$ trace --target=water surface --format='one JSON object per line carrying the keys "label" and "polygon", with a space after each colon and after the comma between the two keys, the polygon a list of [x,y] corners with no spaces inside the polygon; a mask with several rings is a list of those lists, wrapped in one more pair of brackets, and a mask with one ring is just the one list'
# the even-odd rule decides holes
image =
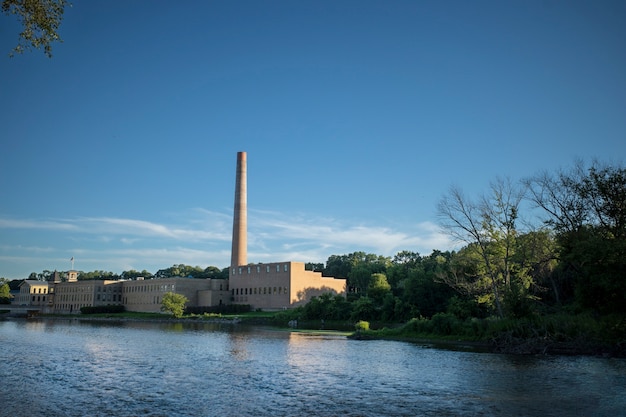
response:
{"label": "water surface", "polygon": [[0,415],[9,416],[333,416],[626,416],[626,360],[608,358],[545,356],[516,356],[436,349],[428,346],[392,341],[359,341],[328,335],[322,336],[232,325],[147,323],[135,322],[103,323],[45,319],[0,321],[0,342],[4,360],[0,362],[0,377],[2,382]]}

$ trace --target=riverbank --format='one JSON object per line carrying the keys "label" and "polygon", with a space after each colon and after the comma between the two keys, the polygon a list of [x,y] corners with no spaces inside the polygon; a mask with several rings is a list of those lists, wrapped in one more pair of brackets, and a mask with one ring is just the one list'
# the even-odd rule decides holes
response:
{"label": "riverbank", "polygon": [[600,326],[595,322],[590,324],[588,319],[580,320],[568,316],[567,329],[563,328],[564,319],[518,320],[482,321],[480,325],[473,321],[471,326],[449,325],[441,328],[434,326],[432,320],[415,319],[405,324],[371,330],[354,331],[354,325],[346,322],[300,321],[294,327],[275,319],[271,312],[259,312],[225,316],[214,314],[195,315],[178,318],[158,313],[137,313],[128,312],[116,314],[71,315],[38,315],[37,319],[58,320],[73,320],[91,322],[154,322],[177,323],[202,323],[228,325],[266,326],[285,331],[323,335],[332,335],[361,340],[391,340],[431,346],[437,348],[520,355],[578,355],[626,358],[626,333],[620,333],[622,323],[613,321],[612,327]]}
{"label": "riverbank", "polygon": [[380,328],[376,330],[364,329],[358,330],[350,337],[362,340],[383,339],[456,346],[467,346],[495,353],[523,355],[579,355],[626,358],[626,321],[620,317],[605,317],[598,319],[589,316],[559,315],[536,317],[524,319],[473,319],[461,321],[450,315],[439,314],[430,319],[414,319],[403,325],[393,328]]}

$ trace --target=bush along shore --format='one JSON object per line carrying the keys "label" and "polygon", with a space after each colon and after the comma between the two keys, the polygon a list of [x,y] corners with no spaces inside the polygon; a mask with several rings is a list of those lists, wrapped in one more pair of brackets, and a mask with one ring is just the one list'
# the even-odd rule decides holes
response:
{"label": "bush along shore", "polygon": [[369,328],[369,322],[358,322],[351,338],[364,340],[373,339],[381,339],[429,342],[436,344],[464,345],[473,346],[497,353],[518,354],[554,354],[577,355],[594,355],[618,357],[626,357],[626,317],[615,316],[596,318],[589,315],[574,315],[564,314],[518,319],[470,319],[462,321],[451,314],[439,313],[430,319],[416,318],[403,325],[395,327],[384,327],[374,330]]}

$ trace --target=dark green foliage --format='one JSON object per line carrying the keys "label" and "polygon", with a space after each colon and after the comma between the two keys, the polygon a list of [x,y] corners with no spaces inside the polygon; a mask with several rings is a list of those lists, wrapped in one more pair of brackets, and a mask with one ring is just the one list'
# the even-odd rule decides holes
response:
{"label": "dark green foliage", "polygon": [[117,280],[121,279],[119,275],[109,271],[97,270],[90,272],[86,272],[80,271],[78,274],[78,280]]}
{"label": "dark green foliage", "polygon": [[385,297],[382,304],[380,319],[384,322],[391,322],[402,323],[420,315],[415,305],[409,303],[389,293]]}
{"label": "dark green foliage", "polygon": [[301,318],[307,320],[346,320],[350,317],[351,309],[350,303],[341,295],[334,295],[330,293],[320,295],[319,297],[312,297],[310,301],[301,309]]}
{"label": "dark green foliage", "polygon": [[367,297],[361,297],[352,304],[352,312],[350,318],[353,321],[357,321],[361,320],[368,321],[374,321],[378,319],[380,313],[377,308],[374,302],[371,298]]}
{"label": "dark green foliage", "polygon": [[121,313],[125,312],[125,307],[122,305],[107,305],[105,306],[92,306],[80,307],[81,314],[112,314]]}
{"label": "dark green foliage", "polygon": [[618,313],[625,314],[626,308],[626,167],[602,165],[595,161],[588,169],[579,161],[570,172],[561,171],[554,176],[543,174],[528,181],[532,201],[547,214],[546,224],[554,228],[558,245],[559,263],[556,269],[555,279],[551,282],[555,288],[568,295],[575,294],[576,300],[581,307],[592,309],[602,314]]}
{"label": "dark green foliage", "polygon": [[431,319],[432,328],[432,332],[436,334],[443,335],[459,334],[461,325],[459,321],[453,314],[445,313],[438,313],[433,315]]}
{"label": "dark green foliage", "polygon": [[322,272],[323,276],[332,276],[336,278],[347,278],[348,293],[365,294],[371,275],[377,273],[385,273],[390,263],[389,258],[373,254],[367,254],[364,252],[355,252],[347,255],[333,255],[328,258],[326,266]]}
{"label": "dark green foliage", "polygon": [[386,295],[391,293],[391,287],[388,282],[385,274],[379,273],[374,273],[376,274],[371,274],[368,286],[367,287],[367,295],[375,300],[380,305]]}
{"label": "dark green foliage", "polygon": [[489,310],[483,305],[478,304],[473,300],[463,296],[454,295],[448,300],[446,312],[452,314],[461,320],[466,320],[472,318],[483,318],[488,316]]}

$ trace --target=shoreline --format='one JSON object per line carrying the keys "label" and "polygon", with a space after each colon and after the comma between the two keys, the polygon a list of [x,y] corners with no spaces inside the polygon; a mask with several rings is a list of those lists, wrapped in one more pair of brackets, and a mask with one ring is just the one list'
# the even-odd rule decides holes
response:
{"label": "shoreline", "polygon": [[0,320],[62,320],[88,322],[126,322],[210,324],[217,324],[233,326],[241,324],[252,326],[267,326],[277,330],[316,335],[326,335],[330,334],[345,337],[349,339],[367,341],[372,340],[386,340],[418,344],[435,348],[486,353],[522,355],[532,355],[593,356],[607,358],[626,358],[626,345],[609,346],[597,342],[581,340],[570,342],[557,342],[541,338],[508,340],[504,342],[493,339],[489,341],[482,341],[432,337],[418,335],[412,336],[377,335],[370,332],[350,332],[343,330],[283,327],[264,319],[239,317],[197,317],[193,318],[153,317],[92,317],[77,315],[66,316],[40,315],[33,317],[22,317],[1,315]]}

